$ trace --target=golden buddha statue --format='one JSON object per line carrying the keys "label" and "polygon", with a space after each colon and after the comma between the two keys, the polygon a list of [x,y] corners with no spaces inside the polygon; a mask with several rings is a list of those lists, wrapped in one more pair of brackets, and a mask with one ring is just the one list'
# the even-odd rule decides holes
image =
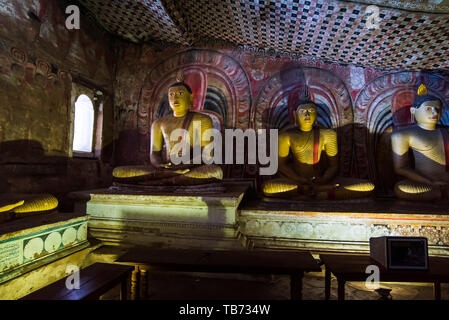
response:
{"label": "golden buddha statue", "polygon": [[[442,111],[442,103],[439,98],[428,94],[427,88],[422,84],[418,90],[418,95],[410,109],[412,117],[416,120],[416,124],[402,128],[393,132],[391,136],[394,168],[396,173],[406,178],[395,185],[394,192],[398,198],[409,200],[436,200],[448,197],[449,169],[449,140],[448,133],[446,128],[438,128],[437,124],[441,117]],[[411,157],[413,157],[414,165],[412,165]]]}
{"label": "golden buddha statue", "polygon": [[[299,200],[347,199],[365,197],[370,195],[374,189],[374,185],[364,180],[349,178],[337,178],[338,166],[338,148],[336,132],[332,129],[319,128],[316,124],[317,116],[317,107],[312,101],[305,101],[298,106],[294,114],[297,126],[293,128],[280,133],[278,139],[278,170],[283,177],[267,181],[262,187],[264,194],[269,197],[292,198]],[[292,166],[287,162],[291,150],[293,161]],[[324,151],[325,157],[322,156]]]}
{"label": "golden buddha statue", "polygon": [[[195,185],[208,183],[222,179],[223,173],[220,166],[211,164],[202,164],[202,160],[198,159],[181,164],[174,164],[171,160],[174,155],[182,156],[183,152],[192,155],[195,148],[199,148],[202,155],[203,148],[210,143],[205,134],[206,130],[213,128],[212,120],[208,115],[190,111],[193,103],[193,94],[191,88],[184,82],[184,76],[181,71],[177,76],[177,82],[171,85],[168,90],[168,101],[173,114],[167,115],[153,122],[151,129],[151,142],[150,159],[152,166],[126,166],[118,167],[113,170],[113,176],[117,181],[134,184],[163,186],[176,185]],[[188,142],[184,146],[191,150],[182,150],[180,140],[175,141],[170,139],[177,129],[184,129],[188,134]],[[164,161],[162,152],[165,144],[168,161]]]}

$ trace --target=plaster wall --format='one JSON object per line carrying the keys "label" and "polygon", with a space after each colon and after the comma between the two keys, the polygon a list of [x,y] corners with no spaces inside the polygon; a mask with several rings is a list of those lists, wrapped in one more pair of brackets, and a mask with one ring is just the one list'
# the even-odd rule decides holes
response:
{"label": "plaster wall", "polygon": [[[107,182],[110,175],[108,171],[112,153],[113,98],[112,94],[114,74],[114,40],[81,15],[81,30],[68,30],[65,25],[67,16],[64,12],[66,1],[24,0],[1,1],[0,10],[0,176],[0,192],[29,193],[38,193],[47,192],[60,195],[72,190],[100,186]],[[75,157],[72,152],[74,108],[75,95],[83,93],[93,98],[93,89],[101,89],[104,93],[102,99],[93,102],[97,112],[101,102],[103,106],[102,152],[100,157],[88,159]],[[89,89],[83,92],[77,89],[81,86]]]}

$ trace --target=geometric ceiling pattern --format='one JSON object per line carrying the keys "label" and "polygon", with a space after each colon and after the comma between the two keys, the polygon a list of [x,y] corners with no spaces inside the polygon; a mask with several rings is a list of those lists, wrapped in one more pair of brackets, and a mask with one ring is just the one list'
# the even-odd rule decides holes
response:
{"label": "geometric ceiling pattern", "polygon": [[[335,1],[325,0],[183,0],[80,0],[102,26],[111,33],[133,42],[140,43],[151,40],[160,40],[189,46],[202,39],[216,39],[254,47],[261,47],[291,54],[318,57],[328,61],[387,69],[415,70],[432,69],[449,69],[449,0],[422,0],[418,1],[386,0]],[[372,3],[377,5],[379,15],[376,21],[376,11],[366,11]]]}
{"label": "geometric ceiling pattern", "polygon": [[119,0],[105,0],[101,1],[95,0],[79,0],[79,2],[89,10],[93,14],[97,21],[102,26],[108,31],[125,39],[133,42],[138,43],[154,39],[165,41],[187,44],[184,40],[182,32],[167,13],[160,1],[154,1],[150,0],[146,1],[130,0],[121,1]]}
{"label": "geometric ceiling pattern", "polygon": [[412,1],[404,0],[358,0],[358,2],[393,8],[402,9],[412,11],[426,12],[433,13],[449,13],[449,0],[416,0]]}

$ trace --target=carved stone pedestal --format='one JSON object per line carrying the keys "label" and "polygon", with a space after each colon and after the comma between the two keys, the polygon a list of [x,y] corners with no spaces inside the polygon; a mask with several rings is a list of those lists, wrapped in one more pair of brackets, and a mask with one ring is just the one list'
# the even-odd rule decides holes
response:
{"label": "carved stone pedestal", "polygon": [[309,250],[317,252],[331,251],[346,252],[369,252],[369,238],[381,236],[414,236],[427,237],[430,255],[449,256],[449,211],[447,205],[440,203],[429,204],[409,203],[392,200],[385,201],[379,200],[363,199],[365,200],[317,202],[298,202],[285,200],[259,201],[252,202],[240,210],[239,225],[239,231],[247,247],[266,248],[293,248]]}
{"label": "carved stone pedestal", "polygon": [[212,194],[198,195],[175,193],[151,193],[146,190],[110,188],[72,193],[76,200],[76,211],[90,215],[89,226],[90,235],[108,245],[132,246],[136,245],[187,248],[197,247],[206,248],[225,248],[242,247],[237,238],[237,209],[248,186],[231,185],[227,187],[225,192]]}

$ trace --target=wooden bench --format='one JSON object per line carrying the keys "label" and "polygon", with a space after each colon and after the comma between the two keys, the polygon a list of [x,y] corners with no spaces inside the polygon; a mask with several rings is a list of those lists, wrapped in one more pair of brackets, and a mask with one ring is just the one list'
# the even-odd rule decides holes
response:
{"label": "wooden bench", "polygon": [[416,270],[387,270],[380,265],[368,255],[345,255],[321,254],[320,257],[325,266],[325,300],[330,300],[331,282],[331,272],[337,278],[338,286],[338,300],[345,300],[345,283],[350,281],[359,282],[365,282],[370,274],[365,273],[368,265],[375,265],[379,267],[380,277],[379,282],[412,282],[433,283],[434,287],[434,294],[435,300],[441,300],[441,283],[449,283],[449,258],[429,257],[429,269],[424,271]]}
{"label": "wooden bench", "polygon": [[[291,299],[298,300],[302,298],[302,281],[304,272],[321,272],[321,269],[316,261],[309,252],[289,251],[232,251],[208,250],[155,249],[136,247],[131,249],[119,258],[116,262],[134,265],[133,280],[131,290],[132,297],[138,299],[140,294],[145,298],[147,291],[147,270],[156,270],[186,272],[236,273],[265,274],[279,274],[290,275]],[[140,273],[140,282],[138,279]]]}
{"label": "wooden bench", "polygon": [[133,267],[129,266],[112,264],[96,263],[86,268],[80,270],[80,289],[68,289],[66,285],[66,277],[50,285],[40,289],[20,299],[21,300],[90,300],[99,299],[101,295],[102,295],[121,283],[121,299],[126,300],[127,296],[128,280],[133,269]]}

